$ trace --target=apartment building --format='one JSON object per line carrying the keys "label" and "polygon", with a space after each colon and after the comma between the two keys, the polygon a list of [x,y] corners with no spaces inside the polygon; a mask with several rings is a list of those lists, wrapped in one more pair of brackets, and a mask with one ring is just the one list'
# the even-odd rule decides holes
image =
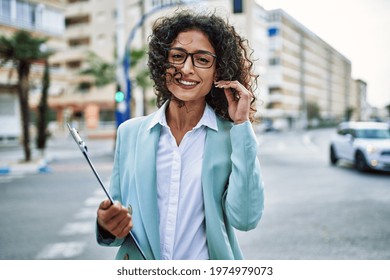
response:
{"label": "apartment building", "polygon": [[[113,1],[91,0],[66,0],[65,23],[66,27],[65,36],[67,49],[57,55],[54,64],[58,67],[65,70],[70,79],[68,85],[61,95],[51,97],[49,103],[52,108],[58,112],[58,122],[63,125],[66,121],[75,120],[80,121],[81,126],[89,130],[99,129],[106,123],[113,123],[115,107],[114,97],[116,90],[116,81],[101,87],[95,87],[93,78],[80,74],[80,70],[88,66],[87,59],[87,52],[93,52],[109,64],[116,64],[119,56],[123,55],[125,43],[131,49],[140,49],[145,48],[152,25],[156,18],[172,12],[179,7],[201,10],[213,10],[225,17],[233,24],[248,38],[251,46],[255,51],[254,55],[257,59],[256,68],[260,75],[265,72],[266,60],[258,59],[267,55],[267,30],[266,11],[252,0],[235,1],[217,0],[190,1],[172,0],[155,0],[135,1],[127,0]],[[137,116],[146,112],[141,109],[155,97],[151,88],[145,91],[136,86],[132,86],[132,116]],[[148,14],[142,25],[137,26],[143,14]],[[265,83],[261,83],[261,87],[266,91]],[[128,75],[134,75],[134,68]],[[156,109],[152,107],[146,113]],[[130,38],[131,34],[135,36]]]}
{"label": "apartment building", "polygon": [[[63,1],[59,0],[35,1],[7,0],[0,0],[0,35],[8,37],[12,36],[17,30],[24,30],[30,32],[33,36],[49,38],[44,47],[52,51],[56,51],[64,48],[62,38],[62,34],[64,30],[63,18]],[[17,93],[17,74],[11,62],[0,67],[0,143],[17,142],[21,135],[21,122],[20,111]],[[33,109],[39,101],[39,97],[41,89],[41,82],[43,70],[43,64],[36,63],[32,65],[30,73],[30,83],[31,87],[30,98]],[[53,95],[60,94],[61,88],[65,86],[63,79],[57,75],[58,69],[51,67],[52,79],[49,94]]]}
{"label": "apartment building", "polygon": [[267,108],[262,117],[284,121],[286,125],[308,126],[309,122],[319,118],[330,121],[340,121],[346,116],[348,110],[357,109],[355,101],[359,99],[357,91],[352,91],[353,80],[351,76],[351,62],[344,56],[323,40],[281,9],[268,11],[269,61],[267,76],[269,95],[266,101]]}
{"label": "apartment building", "polygon": [[[56,114],[56,118],[60,127],[64,127],[66,122],[77,121],[79,126],[91,131],[103,128],[108,124],[111,128],[114,123],[116,80],[98,88],[93,77],[79,74],[81,70],[89,67],[87,59],[89,52],[93,52],[108,64],[118,64],[127,44],[129,49],[144,49],[154,20],[161,15],[169,14],[180,6],[200,11],[205,10],[213,10],[230,21],[248,40],[251,47],[254,51],[255,70],[259,76],[259,87],[256,93],[259,100],[257,117],[271,119],[289,125],[305,125],[311,117],[314,108],[323,120],[337,120],[343,118],[349,108],[362,108],[354,110],[354,118],[359,118],[359,113],[365,105],[365,82],[351,79],[351,62],[336,50],[282,10],[266,11],[256,0],[146,0],[142,1],[122,0],[113,1],[95,0],[22,1],[17,0],[0,0],[1,32],[13,32],[19,28],[24,28],[30,17],[33,27],[27,30],[41,34],[49,34],[51,47],[56,50],[56,54],[50,58],[51,72],[53,82],[50,88],[49,106]],[[154,98],[152,87],[145,92],[133,84],[132,93],[132,115],[137,116],[154,110],[153,105],[145,113],[142,108]],[[31,107],[35,107],[39,100],[39,88],[38,75],[31,89]],[[14,92],[14,83],[6,79],[5,70],[1,68],[0,83],[4,85],[2,91]],[[137,26],[143,14],[148,14],[143,25]],[[135,68],[128,74],[134,79]],[[40,15],[47,15],[41,20]]]}

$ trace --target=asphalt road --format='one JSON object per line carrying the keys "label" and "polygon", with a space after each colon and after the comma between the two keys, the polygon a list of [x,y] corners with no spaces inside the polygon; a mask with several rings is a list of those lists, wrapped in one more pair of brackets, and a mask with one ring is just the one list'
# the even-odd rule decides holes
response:
{"label": "asphalt road", "polygon": [[335,167],[329,164],[328,155],[328,144],[332,130],[318,130],[320,131],[264,134],[260,136],[260,158],[265,185],[265,210],[261,221],[255,230],[245,233],[238,233],[245,256],[249,259],[297,259],[310,260],[349,259],[354,260],[365,259],[390,259],[390,227],[389,223],[390,211],[390,174],[374,172],[368,173],[359,173],[350,164],[342,163]]}
{"label": "asphalt road", "polygon": [[[96,259],[114,259],[116,248],[100,247],[96,242],[94,229],[97,207],[104,198],[104,193],[83,157],[79,153],[80,157],[53,162],[50,166],[53,172],[46,174],[28,174],[24,176],[13,178],[9,181],[0,183],[0,208],[1,212],[0,225],[0,259],[81,259],[85,260]],[[112,156],[100,156],[93,159],[96,168],[100,173],[103,181],[108,182],[112,166]]]}
{"label": "asphalt road", "polygon": [[[251,259],[390,259],[390,227],[388,221],[390,214],[390,175],[382,173],[360,173],[344,162],[335,168],[328,164],[328,142],[331,130],[322,130],[310,132],[267,133],[259,135],[260,151],[259,155],[265,186],[265,209],[263,217],[256,229],[249,232],[237,232],[245,257]],[[52,172],[47,174],[33,174],[19,175],[0,180],[0,259],[74,259],[96,260],[113,259],[117,249],[96,245],[94,228],[97,207],[104,195],[83,157],[77,151],[73,154],[53,161],[50,165]],[[112,164],[110,153],[101,153],[96,157],[91,157],[104,182],[109,180]]]}

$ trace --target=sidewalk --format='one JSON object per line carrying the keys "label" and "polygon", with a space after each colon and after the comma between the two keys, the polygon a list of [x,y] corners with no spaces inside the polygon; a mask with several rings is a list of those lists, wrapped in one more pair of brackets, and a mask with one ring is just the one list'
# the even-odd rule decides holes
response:
{"label": "sidewalk", "polygon": [[[49,138],[47,143],[47,147],[43,155],[36,149],[34,144],[31,145],[32,159],[29,163],[23,162],[24,158],[24,153],[22,145],[16,146],[0,146],[0,176],[11,174],[22,174],[45,173],[51,172],[50,163],[56,161],[65,159],[78,158],[82,155],[77,145],[71,136],[68,131],[59,131]],[[100,138],[92,137],[88,138],[83,132],[80,132],[80,136],[85,140],[88,148],[89,155],[91,158],[104,155],[112,155],[114,150],[114,139],[111,137],[106,137]]]}

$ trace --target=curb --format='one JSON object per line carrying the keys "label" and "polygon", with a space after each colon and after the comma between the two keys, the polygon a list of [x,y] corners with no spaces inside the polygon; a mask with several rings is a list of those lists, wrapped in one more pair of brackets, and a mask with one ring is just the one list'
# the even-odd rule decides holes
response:
{"label": "curb", "polygon": [[1,166],[0,169],[0,176],[4,176],[14,174],[43,174],[50,173],[53,171],[52,170],[47,163],[46,160],[42,160],[38,162],[25,163],[11,164],[7,166]]}

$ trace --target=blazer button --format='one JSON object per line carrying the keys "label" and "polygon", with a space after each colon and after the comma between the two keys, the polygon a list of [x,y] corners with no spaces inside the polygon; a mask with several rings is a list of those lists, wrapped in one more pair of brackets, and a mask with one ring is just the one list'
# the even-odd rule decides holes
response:
{"label": "blazer button", "polygon": [[126,253],[123,258],[125,260],[129,260],[129,255],[130,254]]}

